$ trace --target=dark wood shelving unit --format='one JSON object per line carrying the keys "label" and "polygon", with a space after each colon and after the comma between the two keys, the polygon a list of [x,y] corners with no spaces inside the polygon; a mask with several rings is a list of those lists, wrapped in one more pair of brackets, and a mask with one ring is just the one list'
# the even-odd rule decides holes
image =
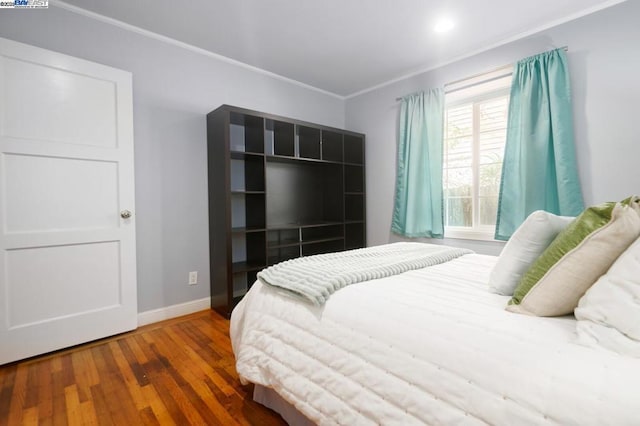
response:
{"label": "dark wood shelving unit", "polygon": [[365,177],[365,135],[357,133],[231,106],[224,105],[207,115],[209,194],[210,256],[212,308],[227,316],[253,283],[258,272],[267,266],[296,257],[358,248],[366,246]]}

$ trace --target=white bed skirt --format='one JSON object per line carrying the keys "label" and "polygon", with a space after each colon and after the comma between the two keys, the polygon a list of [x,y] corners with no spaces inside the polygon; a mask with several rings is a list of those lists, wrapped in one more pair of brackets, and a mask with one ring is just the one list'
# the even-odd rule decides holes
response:
{"label": "white bed skirt", "polygon": [[277,392],[267,387],[256,384],[254,388],[253,399],[262,405],[280,414],[285,421],[290,425],[301,426],[315,426],[315,423],[310,420],[296,409],[296,408],[283,399]]}

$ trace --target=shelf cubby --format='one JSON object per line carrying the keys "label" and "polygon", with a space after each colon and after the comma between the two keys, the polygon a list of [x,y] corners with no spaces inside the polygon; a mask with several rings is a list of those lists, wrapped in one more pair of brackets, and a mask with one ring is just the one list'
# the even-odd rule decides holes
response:
{"label": "shelf cubby", "polygon": [[296,246],[268,248],[268,265],[272,265],[278,263],[288,260],[300,257],[301,253],[300,245],[294,245]]}
{"label": "shelf cubby", "polygon": [[269,248],[276,247],[284,247],[296,245],[300,244],[300,229],[296,227],[297,228],[270,229],[267,234],[267,245]]}
{"label": "shelf cubby", "polygon": [[229,129],[230,151],[257,153],[264,153],[264,119],[261,117],[237,113],[231,113],[229,118],[230,124]]}
{"label": "shelf cubby", "polygon": [[322,159],[328,161],[339,162],[343,162],[343,135],[339,133],[331,131],[322,131]]}
{"label": "shelf cubby", "polygon": [[251,156],[241,160],[237,159],[230,159],[230,183],[232,191],[238,191],[257,192],[266,190],[265,189],[264,157],[260,156]]}
{"label": "shelf cubby", "polygon": [[295,157],[295,147],[294,124],[276,120],[267,119],[265,122],[265,142],[267,149],[265,152],[274,155]]}
{"label": "shelf cubby", "polygon": [[245,228],[262,229],[266,227],[266,219],[264,205],[265,194],[263,193],[232,193],[230,198],[231,210],[231,228]]}
{"label": "shelf cubby", "polygon": [[269,161],[266,171],[267,199],[267,223],[269,228],[285,223],[297,224],[314,223],[325,221],[343,221],[343,215],[343,171],[341,165],[329,163],[314,163]]}
{"label": "shelf cubby", "polygon": [[364,216],[364,198],[363,194],[345,194],[345,221],[354,221],[361,220]]}
{"label": "shelf cubby", "polygon": [[344,162],[347,163],[364,165],[364,136],[360,135],[356,136],[351,134],[344,134]]}
{"label": "shelf cubby", "polygon": [[345,189],[345,193],[360,193],[364,192],[364,170],[363,166],[351,165],[344,165]]}
{"label": "shelf cubby", "polygon": [[308,256],[333,252],[340,251],[344,250],[344,239],[333,239],[331,240],[314,243],[306,244],[302,246],[302,256]]}
{"label": "shelf cubby", "polygon": [[323,226],[303,227],[301,229],[301,241],[304,243],[327,239],[339,239],[344,237],[344,228],[342,224],[337,225],[327,225]]}
{"label": "shelf cubby", "polygon": [[321,134],[321,129],[298,125],[300,126],[296,126],[296,131],[298,143],[299,157],[304,158],[308,158],[320,160],[321,158],[321,146],[320,142]]}
{"label": "shelf cubby", "polygon": [[261,232],[239,233],[234,233],[232,239],[232,266],[233,272],[239,272],[251,269],[262,269],[266,264],[265,248],[266,244],[265,236],[266,231]]}
{"label": "shelf cubby", "polygon": [[345,223],[345,249],[349,250],[363,247],[363,243],[365,239],[365,226],[363,222]]}
{"label": "shelf cubby", "polygon": [[241,271],[233,274],[232,279],[232,298],[234,305],[238,303],[250,288],[256,280],[257,278],[258,269],[244,269]]}

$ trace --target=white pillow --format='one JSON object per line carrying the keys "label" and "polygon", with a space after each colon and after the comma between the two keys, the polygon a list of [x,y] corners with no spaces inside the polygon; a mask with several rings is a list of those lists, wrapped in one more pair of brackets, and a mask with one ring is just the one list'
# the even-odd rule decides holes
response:
{"label": "white pillow", "polygon": [[519,283],[521,278],[531,265],[544,251],[564,228],[576,218],[572,217],[559,216],[541,210],[531,213],[518,229],[513,234],[503,249],[497,262],[491,273],[489,281],[489,290],[494,293],[511,296]]}
{"label": "white pillow", "polygon": [[610,268],[586,293],[580,300],[578,306],[574,311],[577,322],[578,342],[590,346],[600,346],[621,354],[640,358],[640,237],[622,254]]}

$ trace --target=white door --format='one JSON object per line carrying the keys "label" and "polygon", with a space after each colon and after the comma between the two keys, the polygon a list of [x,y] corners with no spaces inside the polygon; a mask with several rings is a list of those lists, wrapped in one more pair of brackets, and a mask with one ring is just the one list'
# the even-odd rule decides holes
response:
{"label": "white door", "polygon": [[132,110],[131,73],[0,38],[0,364],[24,358],[134,329],[137,325]]}

